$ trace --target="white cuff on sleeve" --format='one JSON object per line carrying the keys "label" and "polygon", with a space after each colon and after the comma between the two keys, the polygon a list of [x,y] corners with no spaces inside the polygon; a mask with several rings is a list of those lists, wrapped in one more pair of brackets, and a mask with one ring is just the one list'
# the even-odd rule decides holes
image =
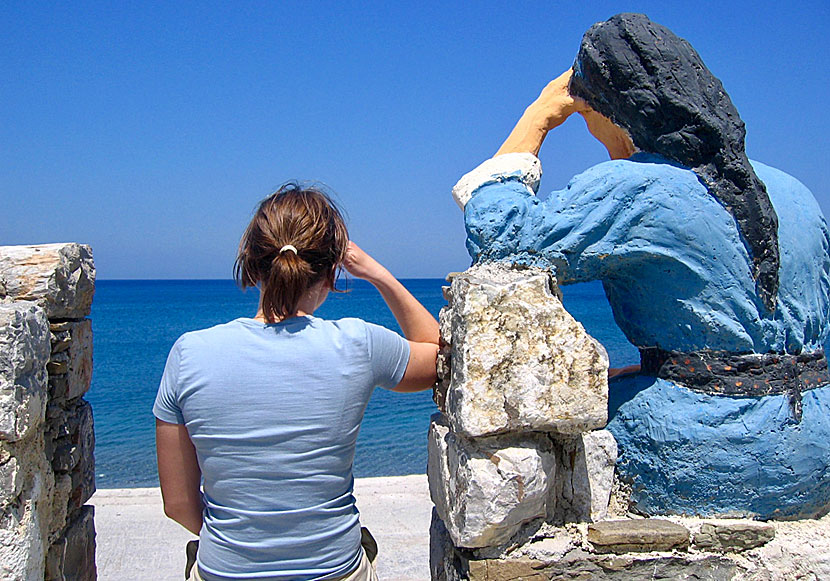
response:
{"label": "white cuff on sleeve", "polygon": [[517,180],[523,183],[536,194],[542,174],[541,164],[538,158],[530,153],[507,153],[492,158],[484,162],[476,168],[462,177],[452,189],[453,198],[462,210],[471,198],[474,191],[485,185],[513,180]]}

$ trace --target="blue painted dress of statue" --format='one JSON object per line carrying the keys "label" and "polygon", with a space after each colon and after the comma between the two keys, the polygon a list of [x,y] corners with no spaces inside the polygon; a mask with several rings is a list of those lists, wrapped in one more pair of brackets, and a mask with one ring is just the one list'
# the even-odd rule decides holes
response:
{"label": "blue painted dress of statue", "polygon": [[[811,192],[793,177],[771,167],[752,162],[758,177],[764,182],[779,220],[780,281],[775,312],[767,310],[757,295],[749,257],[733,216],[711,195],[692,171],[651,153],[602,163],[573,178],[567,187],[542,201],[535,197],[540,171],[537,158],[529,154],[509,154],[490,159],[460,181],[453,193],[464,209],[468,249],[475,262],[506,261],[553,268],[561,285],[601,279],[618,326],[634,346],[679,352],[808,353],[822,349],[830,331],[830,233]],[[608,428],[619,442],[619,474],[632,485],[633,506],[645,513],[726,514],[775,518],[815,516],[830,509],[830,386],[811,389],[802,393],[800,417],[794,417],[788,394],[744,398],[700,393],[668,380],[637,374],[611,380]]]}

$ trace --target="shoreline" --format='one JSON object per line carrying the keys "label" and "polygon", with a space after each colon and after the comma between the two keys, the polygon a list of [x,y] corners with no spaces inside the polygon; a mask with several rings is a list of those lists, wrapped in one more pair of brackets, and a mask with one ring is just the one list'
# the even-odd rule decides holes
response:
{"label": "shoreline", "polygon": [[[194,536],[164,515],[159,487],[99,489],[88,502],[95,507],[98,576],[102,579],[137,580],[178,580],[182,578],[185,563],[184,546]],[[432,508],[426,475],[419,475],[355,478],[354,492],[362,524],[371,530],[379,545],[377,571],[380,579],[395,579],[399,581],[424,581],[429,579],[429,530]]]}

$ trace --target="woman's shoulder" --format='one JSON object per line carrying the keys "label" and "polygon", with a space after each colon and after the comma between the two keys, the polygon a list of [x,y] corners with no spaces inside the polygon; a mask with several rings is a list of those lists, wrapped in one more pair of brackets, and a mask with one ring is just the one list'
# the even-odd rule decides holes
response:
{"label": "woman's shoulder", "polygon": [[352,335],[363,336],[366,334],[366,329],[373,324],[367,322],[362,319],[355,317],[345,317],[337,319],[314,319],[322,326],[326,326],[333,330]]}
{"label": "woman's shoulder", "polygon": [[329,326],[332,331],[349,337],[357,341],[366,342],[370,344],[378,340],[384,340],[386,336],[397,335],[394,331],[390,330],[383,326],[354,317],[347,317],[334,320],[324,319],[318,319],[321,325]]}
{"label": "woman's shoulder", "polygon": [[[179,346],[179,347],[192,345],[202,343],[225,340],[229,335],[237,332],[245,327],[245,319],[237,319],[205,328],[187,331],[180,335],[174,344],[174,347]],[[255,321],[251,318],[250,321]]]}

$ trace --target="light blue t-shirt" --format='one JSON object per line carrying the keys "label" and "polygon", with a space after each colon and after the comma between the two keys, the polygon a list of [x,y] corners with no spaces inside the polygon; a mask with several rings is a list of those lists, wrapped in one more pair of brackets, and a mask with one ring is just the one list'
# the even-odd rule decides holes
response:
{"label": "light blue t-shirt", "polygon": [[245,318],[181,336],[170,352],[154,407],[154,415],[162,421],[185,425],[195,447],[202,473],[205,509],[198,556],[199,568],[206,580],[251,579],[307,580],[337,577],[353,571],[361,559],[360,528],[353,493],[353,460],[359,427],[374,386],[392,388],[402,380],[409,358],[409,343],[394,332],[358,319],[328,321],[305,315],[271,325]]}

